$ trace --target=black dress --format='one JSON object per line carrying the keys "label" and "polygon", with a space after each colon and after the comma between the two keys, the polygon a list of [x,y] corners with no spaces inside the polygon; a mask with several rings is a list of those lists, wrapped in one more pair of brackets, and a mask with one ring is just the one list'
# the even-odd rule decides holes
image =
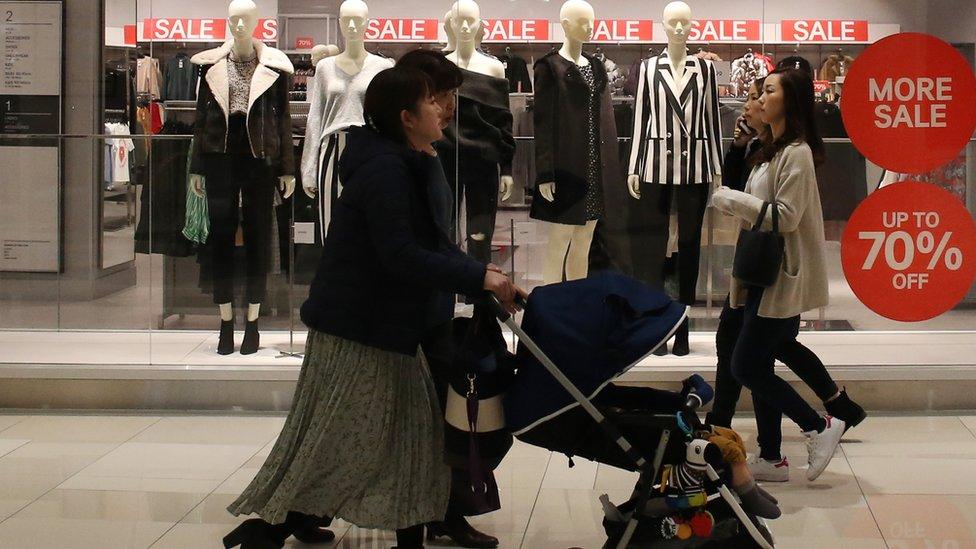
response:
{"label": "black dress", "polygon": [[590,89],[590,95],[587,107],[588,141],[588,163],[586,173],[587,184],[586,199],[586,217],[587,221],[600,219],[603,215],[604,209],[601,162],[600,139],[600,131],[598,125],[599,102],[600,98],[598,93],[592,63],[579,68],[585,82]]}

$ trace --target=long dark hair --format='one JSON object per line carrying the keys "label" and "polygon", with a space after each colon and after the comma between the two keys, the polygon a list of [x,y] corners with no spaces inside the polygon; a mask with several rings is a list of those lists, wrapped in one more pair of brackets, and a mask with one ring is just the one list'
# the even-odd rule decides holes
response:
{"label": "long dark hair", "polygon": [[754,155],[752,160],[754,164],[770,161],[774,156],[788,145],[796,141],[803,141],[810,147],[816,165],[822,164],[825,159],[825,147],[816,125],[815,110],[815,97],[812,79],[803,71],[790,68],[774,70],[769,76],[778,75],[784,98],[784,113],[786,125],[783,135],[776,139],[768,140],[758,154]]}
{"label": "long dark hair", "polygon": [[383,136],[403,145],[408,145],[401,118],[401,114],[404,110],[415,113],[420,102],[432,95],[433,83],[426,73],[411,67],[394,67],[380,72],[370,82],[364,97],[364,116],[369,126]]}
{"label": "long dark hair", "polygon": [[448,60],[444,54],[437,51],[418,49],[405,54],[396,62],[396,67],[410,67],[418,69],[427,74],[433,82],[433,93],[437,94],[459,88],[463,81],[463,73],[457,65]]}

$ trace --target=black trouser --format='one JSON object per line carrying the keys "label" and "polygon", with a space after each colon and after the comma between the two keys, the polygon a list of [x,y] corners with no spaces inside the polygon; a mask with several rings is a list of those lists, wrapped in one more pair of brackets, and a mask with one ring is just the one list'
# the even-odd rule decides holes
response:
{"label": "black trouser", "polygon": [[632,214],[635,218],[631,224],[631,259],[635,277],[656,288],[663,288],[663,265],[667,255],[670,216],[673,208],[677,215],[678,227],[678,262],[679,302],[688,305],[694,305],[699,273],[701,235],[709,188],[709,184],[669,185],[642,183],[641,188],[641,197],[636,208],[632,208]]}
{"label": "black trouser", "polygon": [[[445,408],[454,364],[454,354],[453,321],[443,324],[428,330],[421,343],[421,347],[428,364],[438,396],[442,412]],[[451,495],[445,517],[450,518],[464,516],[470,514],[459,502],[464,500],[456,495],[459,490],[469,489],[464,481],[470,477],[464,470],[452,468],[451,473]]]}
{"label": "black trouser", "polygon": [[[741,392],[742,386],[732,374],[731,364],[736,342],[742,327],[744,308],[732,309],[727,296],[721,313],[716,334],[717,366],[714,398],[711,412],[707,415],[706,422],[713,425],[730,427]],[[837,395],[838,387],[822,362],[811,350],[795,339],[791,339],[782,343],[775,351],[775,358],[784,363],[788,367],[824,402]]]}
{"label": "black trouser", "polygon": [[[730,367],[733,378],[752,392],[758,431],[757,441],[760,447],[760,457],[772,460],[779,459],[782,440],[781,426],[782,414],[786,415],[805,431],[815,431],[823,428],[824,420],[787,382],[775,374],[774,366],[777,353],[797,338],[799,327],[800,315],[789,318],[771,318],[759,316],[758,312],[763,293],[762,289],[749,289],[746,304],[742,311],[742,324],[731,355]],[[817,366],[809,364],[796,364],[799,370],[812,370]],[[798,354],[792,359],[800,359],[804,355]]]}
{"label": "black trouser", "polygon": [[[456,209],[460,205],[462,193],[464,197],[466,220],[466,234],[463,239],[466,243],[467,253],[484,264],[491,263],[491,243],[493,236],[498,205],[498,197],[500,176],[498,164],[475,155],[463,153],[457,158],[449,152],[440,156],[445,175],[454,193]],[[483,235],[484,239],[478,240],[471,237],[477,234]]]}
{"label": "black trouser", "polygon": [[261,159],[253,158],[245,138],[241,143],[233,125],[227,140],[239,140],[227,149],[232,152],[205,155],[206,192],[211,224],[209,242],[212,258],[213,300],[216,305],[233,302],[234,286],[234,250],[238,224],[242,225],[246,258],[246,296],[248,303],[261,303],[265,300],[270,253],[274,178],[269,166]]}

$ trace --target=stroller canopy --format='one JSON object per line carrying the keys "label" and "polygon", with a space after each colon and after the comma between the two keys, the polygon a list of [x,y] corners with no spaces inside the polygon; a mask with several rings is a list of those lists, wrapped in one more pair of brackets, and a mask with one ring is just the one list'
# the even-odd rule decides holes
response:
{"label": "stroller canopy", "polygon": [[[584,395],[591,399],[609,383],[631,368],[669,339],[687,315],[687,307],[673,300],[663,292],[651,289],[638,281],[617,273],[603,272],[586,279],[539,287],[532,292],[525,309],[522,328]],[[520,434],[566,411],[579,404],[558,383],[521,343],[517,351],[518,370],[513,383],[506,394],[504,403],[507,427],[515,434]]]}

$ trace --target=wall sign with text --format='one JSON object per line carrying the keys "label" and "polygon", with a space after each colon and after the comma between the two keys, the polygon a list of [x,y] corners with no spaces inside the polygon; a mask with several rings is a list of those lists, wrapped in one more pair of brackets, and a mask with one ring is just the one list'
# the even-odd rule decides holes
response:
{"label": "wall sign with text", "polygon": [[867,42],[869,38],[869,28],[867,20],[833,20],[805,19],[803,20],[782,20],[781,25],[781,40],[785,42],[812,42],[816,43],[831,42]]}
{"label": "wall sign with text", "polygon": [[365,39],[371,41],[419,41],[430,42],[437,41],[439,37],[440,22],[435,19],[377,19],[370,19],[365,32]]}
{"label": "wall sign with text", "polygon": [[[223,41],[227,39],[227,20],[223,18],[193,19],[187,18],[154,18],[143,20],[140,35],[140,41],[183,42],[210,42]],[[278,33],[277,19],[260,19],[253,35],[255,39],[265,42],[277,41]]]}
{"label": "wall sign with text", "polygon": [[550,28],[549,21],[545,19],[484,19],[482,23],[484,27],[484,35],[483,42],[522,42],[547,41],[550,37]]}
{"label": "wall sign with text", "polygon": [[716,20],[702,19],[693,21],[689,36],[689,40],[693,42],[759,42],[761,38],[761,25],[759,20]]}

